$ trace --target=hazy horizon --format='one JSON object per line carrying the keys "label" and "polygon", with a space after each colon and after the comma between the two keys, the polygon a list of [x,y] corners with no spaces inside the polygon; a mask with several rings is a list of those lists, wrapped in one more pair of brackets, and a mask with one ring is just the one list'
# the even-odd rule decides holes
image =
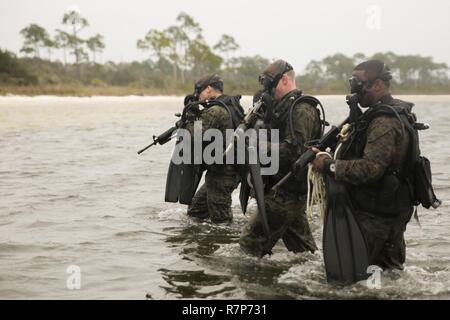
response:
{"label": "hazy horizon", "polygon": [[[445,0],[425,1],[350,0],[341,2],[321,0],[304,3],[297,1],[263,1],[235,0],[214,4],[205,1],[169,0],[159,3],[141,0],[122,2],[75,0],[23,0],[7,1],[0,2],[0,48],[18,53],[23,43],[20,30],[31,23],[36,23],[44,27],[53,35],[55,29],[62,28],[61,21],[64,13],[70,5],[79,7],[82,15],[88,19],[90,26],[81,33],[82,38],[99,33],[105,36],[106,49],[103,54],[103,61],[124,62],[147,59],[149,54],[136,49],[136,40],[142,38],[150,28],[163,29],[175,23],[176,16],[181,12],[189,13],[201,25],[205,39],[210,45],[214,45],[224,33],[232,35],[241,47],[236,56],[251,56],[257,54],[270,59],[283,58],[291,62],[297,70],[303,69],[309,61],[321,59],[328,55],[340,52],[349,56],[359,52],[369,55],[378,52],[392,51],[398,54],[416,54],[433,57],[435,62],[444,62],[450,65],[450,42],[445,40],[450,38],[450,2]],[[61,59],[62,55],[55,52],[52,56]]]}

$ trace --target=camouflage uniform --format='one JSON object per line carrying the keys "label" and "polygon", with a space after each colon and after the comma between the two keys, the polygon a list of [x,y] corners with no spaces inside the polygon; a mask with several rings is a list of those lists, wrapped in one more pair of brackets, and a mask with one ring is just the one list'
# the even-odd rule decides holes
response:
{"label": "camouflage uniform", "polygon": [[[368,123],[367,129],[362,138],[356,137],[354,144],[345,155],[343,160],[335,160],[335,180],[346,183],[355,211],[355,217],[359,223],[365,236],[369,251],[369,263],[378,265],[383,268],[396,268],[401,269],[405,259],[405,248],[404,233],[407,223],[411,217],[413,208],[409,197],[401,203],[395,202],[396,206],[390,210],[388,215],[382,210],[383,200],[393,196],[395,192],[384,187],[383,183],[388,172],[401,172],[408,160],[407,156],[410,137],[398,119],[392,116],[383,115],[375,118]],[[394,99],[389,95],[383,98],[381,102],[390,105],[405,103]],[[401,184],[398,192],[409,193],[409,190],[401,190],[409,187]],[[375,111],[376,106],[370,108],[366,113]],[[370,205],[374,209],[366,209]]]}
{"label": "camouflage uniform", "polygon": [[[203,219],[208,217],[214,222],[219,223],[232,221],[231,203],[232,203],[231,195],[234,189],[236,189],[240,181],[239,176],[232,165],[226,165],[214,164],[207,166],[207,172],[205,176],[205,182],[197,191],[187,212],[189,216]],[[225,130],[230,127],[230,115],[224,107],[217,105],[203,109],[197,119],[202,121],[202,133],[209,129],[217,129],[222,131],[225,142]],[[190,122],[186,127],[193,137],[194,131],[194,123]]]}
{"label": "camouflage uniform", "polygon": [[[271,189],[282,177],[290,171],[295,160],[305,151],[304,142],[317,138],[320,131],[320,120],[316,108],[306,103],[298,103],[293,107],[292,118],[294,137],[289,124],[289,116],[282,117],[290,108],[292,104],[302,92],[294,90],[283,97],[274,107],[274,116],[270,125],[272,129],[279,129],[280,136],[279,151],[280,168],[277,174],[266,178],[265,193],[265,205],[269,224],[272,234],[268,238],[263,230],[259,215],[257,213],[253,214],[243,230],[239,241],[241,248],[248,253],[257,256],[263,256],[270,253],[277,241],[281,238],[289,251],[296,252],[310,251],[314,252],[317,248],[310,229],[305,212],[306,202],[306,188],[300,188],[298,180],[290,178],[276,193]],[[302,184],[306,185],[306,176],[302,175]]]}

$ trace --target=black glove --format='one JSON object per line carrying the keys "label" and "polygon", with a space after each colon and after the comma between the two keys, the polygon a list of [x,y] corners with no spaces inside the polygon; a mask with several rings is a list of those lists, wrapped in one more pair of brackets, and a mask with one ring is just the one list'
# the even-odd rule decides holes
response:
{"label": "black glove", "polygon": [[274,105],[275,105],[274,101],[271,95],[265,93],[262,95],[262,99],[265,109],[264,107],[265,112],[264,117],[264,123],[268,126],[270,126],[271,121],[272,121]]}
{"label": "black glove", "polygon": [[190,104],[183,110],[182,121],[187,122],[193,122],[200,116],[200,112],[199,105],[197,104]]}
{"label": "black glove", "polygon": [[177,128],[183,128],[185,126],[186,122],[187,121],[182,120],[178,120],[175,125]]}
{"label": "black glove", "polygon": [[254,94],[253,99],[253,104],[254,104],[260,100],[262,95],[264,92],[264,90],[260,90]]}
{"label": "black glove", "polygon": [[197,101],[197,97],[193,94],[189,94],[191,95],[187,95],[184,100],[184,105],[185,107],[189,104]]}
{"label": "black glove", "polygon": [[274,104],[274,100],[271,95],[267,94],[269,93],[264,92],[261,97],[262,100],[266,110],[267,110],[272,108]]}

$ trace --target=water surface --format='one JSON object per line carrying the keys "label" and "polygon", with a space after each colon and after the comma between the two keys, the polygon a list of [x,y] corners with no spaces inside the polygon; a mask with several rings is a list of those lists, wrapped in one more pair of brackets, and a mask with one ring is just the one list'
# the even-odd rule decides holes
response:
{"label": "water surface", "polygon": [[[450,96],[408,96],[402,98],[416,103],[415,111],[421,121],[431,123],[431,129],[421,133],[422,150],[432,161],[436,192],[444,203],[438,210],[419,210],[422,228],[413,220],[406,231],[407,257],[404,272],[394,271],[383,274],[381,290],[368,289],[362,283],[343,288],[326,283],[321,250],[314,254],[294,254],[287,252],[281,242],[274,248],[274,255],[259,260],[241,253],[237,242],[240,230],[248,218],[241,213],[235,191],[233,204],[234,220],[232,226],[220,226],[187,218],[182,205],[164,203],[165,178],[172,144],[153,147],[141,156],[136,156],[136,151],[150,142],[152,134],[162,133],[175,122],[173,114],[181,110],[182,97],[151,97],[102,98],[8,97],[0,98],[0,299],[30,298],[45,299],[172,299],[187,298],[232,299],[429,298],[448,298],[450,291],[450,243],[449,228],[450,172],[448,138],[450,134]],[[347,108],[341,96],[321,97],[330,122],[339,123],[346,116]],[[66,268],[74,264],[81,268],[81,290],[68,290]],[[317,244],[321,247],[321,219],[315,216],[311,222]],[[244,104],[248,108],[251,100],[245,97]],[[252,201],[250,211],[256,209]]]}

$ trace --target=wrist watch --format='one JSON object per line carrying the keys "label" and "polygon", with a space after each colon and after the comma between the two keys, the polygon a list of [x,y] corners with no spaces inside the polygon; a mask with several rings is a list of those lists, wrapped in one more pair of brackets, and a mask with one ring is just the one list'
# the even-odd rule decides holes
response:
{"label": "wrist watch", "polygon": [[335,173],[336,169],[336,166],[334,162],[333,162],[331,163],[330,163],[329,167],[329,171],[333,173]]}
{"label": "wrist watch", "polygon": [[324,162],[325,168],[325,172],[333,174],[335,173],[336,169],[335,161],[331,159],[326,159]]}

